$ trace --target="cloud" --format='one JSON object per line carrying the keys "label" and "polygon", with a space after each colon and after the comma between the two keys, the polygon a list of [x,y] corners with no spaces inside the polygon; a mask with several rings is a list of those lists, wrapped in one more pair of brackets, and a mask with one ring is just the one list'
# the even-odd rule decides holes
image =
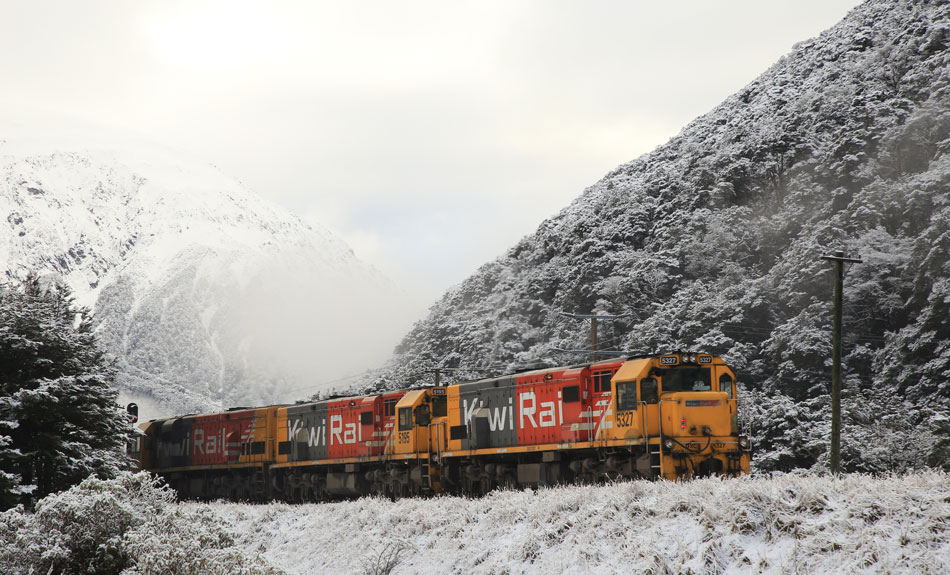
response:
{"label": "cloud", "polygon": [[833,25],[856,0],[818,0],[715,3],[692,1],[671,4],[606,1],[580,3],[556,0],[521,2],[239,2],[215,0],[153,3],[101,2],[93,9],[72,2],[16,3],[6,8],[0,24],[0,75],[6,79],[0,107],[15,116],[29,109],[119,126],[203,157],[256,190],[301,214],[330,214],[335,221],[325,223],[354,241],[378,267],[402,270],[410,289],[432,298],[526,234],[618,164],[647,152],[756,76],[799,41]]}

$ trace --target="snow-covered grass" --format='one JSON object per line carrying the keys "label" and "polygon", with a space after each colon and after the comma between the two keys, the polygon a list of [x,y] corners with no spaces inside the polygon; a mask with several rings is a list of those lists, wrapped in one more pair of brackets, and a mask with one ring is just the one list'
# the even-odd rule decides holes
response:
{"label": "snow-covered grass", "polygon": [[919,472],[892,477],[791,475],[728,480],[708,479],[685,483],[641,482],[521,491],[499,491],[479,499],[448,497],[394,501],[372,498],[320,505],[176,504],[172,492],[144,472],[107,481],[91,478],[67,491],[44,498],[32,513],[17,507],[0,514],[0,574],[91,572],[116,575],[223,574],[259,575],[329,573],[337,574],[600,573],[836,573],[950,574],[950,475],[944,472]]}
{"label": "snow-covered grass", "polygon": [[449,497],[397,501],[370,498],[332,504],[263,506],[217,503],[210,506],[239,533],[236,543],[250,553],[258,552],[288,573],[377,573],[387,560],[397,556],[392,573],[910,573],[950,574],[950,476],[940,472],[921,472],[908,475],[878,478],[860,475],[842,477],[787,475],[770,478],[710,479],[682,483],[642,482],[493,493],[480,499]]}

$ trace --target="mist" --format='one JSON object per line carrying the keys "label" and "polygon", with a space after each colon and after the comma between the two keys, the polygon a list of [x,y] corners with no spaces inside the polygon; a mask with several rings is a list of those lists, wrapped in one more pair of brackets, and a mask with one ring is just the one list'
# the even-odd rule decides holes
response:
{"label": "mist", "polygon": [[225,389],[222,399],[226,406],[243,401],[253,404],[282,403],[307,398],[317,393],[349,388],[359,375],[382,364],[414,321],[408,295],[372,268],[357,269],[345,268],[339,273],[326,273],[326,265],[315,265],[312,254],[300,252],[274,253],[228,306],[232,311],[224,318],[226,331],[221,334],[237,352],[236,360],[227,364],[229,389]]}

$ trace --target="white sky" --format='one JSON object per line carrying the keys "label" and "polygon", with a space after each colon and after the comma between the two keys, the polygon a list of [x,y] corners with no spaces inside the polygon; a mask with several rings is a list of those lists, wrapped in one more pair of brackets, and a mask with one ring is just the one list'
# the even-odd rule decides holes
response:
{"label": "white sky", "polygon": [[175,147],[215,165],[277,203],[340,234],[359,255],[395,279],[423,306],[526,235],[614,167],[652,149],[756,77],[799,41],[815,36],[841,19],[858,0],[612,1],[305,1],[0,1],[0,117],[23,122],[78,121],[125,131]]}

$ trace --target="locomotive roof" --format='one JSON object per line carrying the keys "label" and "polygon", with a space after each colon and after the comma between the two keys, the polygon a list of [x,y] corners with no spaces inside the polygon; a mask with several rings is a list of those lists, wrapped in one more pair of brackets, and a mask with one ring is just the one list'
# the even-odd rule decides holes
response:
{"label": "locomotive roof", "polygon": [[589,362],[567,365],[555,366],[517,371],[496,376],[458,382],[458,384],[491,381],[516,377],[527,376],[560,370],[581,369],[588,367],[595,367],[599,365],[611,364],[626,361],[626,358],[615,357],[607,360],[600,360],[596,362]]}

